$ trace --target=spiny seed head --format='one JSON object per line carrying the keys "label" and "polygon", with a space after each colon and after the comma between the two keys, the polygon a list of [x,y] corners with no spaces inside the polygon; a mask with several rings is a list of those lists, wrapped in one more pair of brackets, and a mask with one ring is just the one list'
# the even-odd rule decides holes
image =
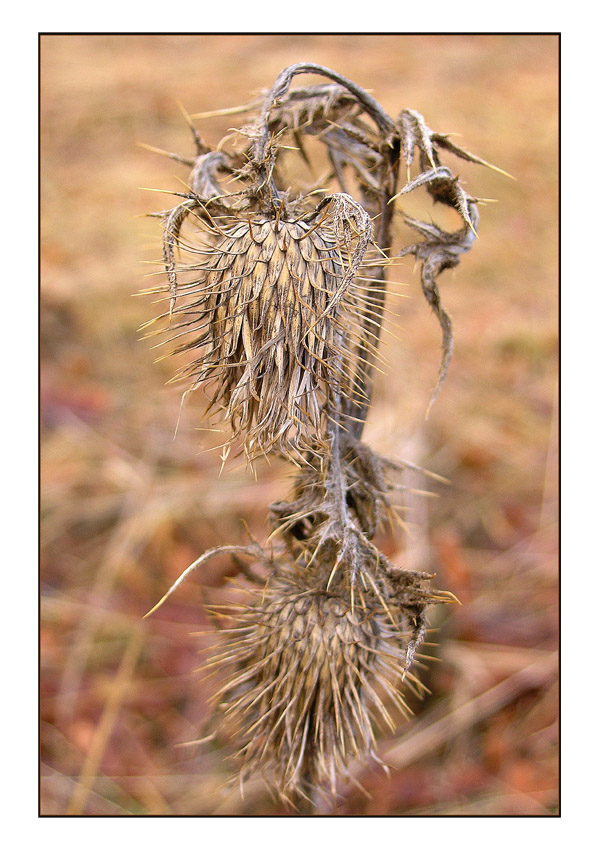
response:
{"label": "spiny seed head", "polygon": [[211,407],[221,409],[232,430],[232,440],[241,439],[248,459],[274,450],[289,458],[302,461],[305,450],[323,443],[333,398],[349,398],[360,366],[356,353],[360,330],[361,311],[359,290],[353,284],[370,239],[370,221],[365,211],[347,195],[336,195],[323,201],[315,211],[293,221],[264,215],[244,220],[230,215],[222,222],[197,215],[201,228],[183,239],[179,228],[174,235],[180,252],[187,252],[194,261],[174,269],[176,305],[166,316],[172,314],[170,341],[175,343],[174,353],[193,352],[194,359],[181,368],[177,377],[191,380],[191,390],[204,385],[211,399]]}
{"label": "spiny seed head", "polygon": [[[401,632],[374,594],[360,592],[354,600],[345,591],[329,592],[303,570],[291,564],[285,572],[280,570],[264,592],[239,615],[236,629],[217,657],[235,666],[232,676],[216,697],[229,720],[236,724],[242,745],[240,751],[242,781],[258,770],[282,799],[293,801],[325,786],[335,798],[340,778],[348,778],[351,759],[376,758],[374,724],[396,727],[388,709],[391,703],[406,716],[409,711],[396,686],[406,673],[406,654],[410,632]],[[408,685],[414,690],[423,689],[416,677],[408,672]]]}

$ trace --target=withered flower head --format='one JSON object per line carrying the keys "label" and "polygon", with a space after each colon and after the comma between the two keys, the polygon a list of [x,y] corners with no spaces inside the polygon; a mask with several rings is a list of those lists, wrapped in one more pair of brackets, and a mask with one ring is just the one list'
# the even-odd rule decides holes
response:
{"label": "withered flower head", "polygon": [[393,730],[396,724],[389,710],[392,705],[405,716],[410,712],[398,688],[402,679],[417,694],[424,690],[417,677],[408,670],[413,653],[409,643],[414,632],[414,608],[405,602],[418,596],[423,601],[431,596],[424,586],[429,576],[411,573],[412,591],[383,603],[375,593],[360,589],[353,601],[342,585],[333,591],[316,581],[314,575],[291,564],[274,575],[263,593],[256,592],[250,605],[240,607],[235,628],[216,656],[216,661],[233,666],[234,670],[217,696],[226,718],[238,731],[241,781],[258,771],[283,799],[295,801],[325,786],[335,798],[340,781],[351,778],[350,766],[353,759],[377,759],[375,752],[375,727],[384,725]]}
{"label": "withered flower head", "polygon": [[201,210],[195,213],[196,232],[178,241],[181,254],[185,251],[192,261],[178,266],[177,301],[169,314],[173,319],[166,331],[176,353],[192,352],[193,359],[183,366],[177,377],[189,379],[191,389],[204,386],[211,399],[211,407],[221,409],[232,430],[231,440],[241,439],[248,459],[275,451],[296,461],[304,461],[304,452],[318,442],[323,449],[328,422],[326,412],[333,407],[333,398],[349,398],[361,366],[356,356],[363,299],[356,277],[369,244],[371,226],[368,214],[348,196],[342,193],[325,198],[314,210],[294,220],[264,215],[226,216],[216,219]]}

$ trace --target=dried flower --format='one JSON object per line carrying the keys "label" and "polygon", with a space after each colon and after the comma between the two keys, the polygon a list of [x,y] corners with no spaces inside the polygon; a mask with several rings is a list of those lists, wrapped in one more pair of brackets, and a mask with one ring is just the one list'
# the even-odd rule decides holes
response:
{"label": "dried flower", "polygon": [[[262,771],[280,797],[293,804],[325,787],[335,797],[341,780],[351,778],[350,760],[375,759],[375,725],[396,726],[392,711],[408,712],[398,684],[403,682],[419,695],[424,689],[410,669],[426,630],[427,605],[456,601],[452,593],[429,589],[432,574],[402,570],[376,548],[377,533],[393,516],[394,472],[411,465],[380,457],[361,441],[371,397],[386,297],[386,269],[394,260],[392,244],[395,199],[424,187],[434,201],[456,209],[464,225],[452,234],[433,223],[403,218],[423,239],[397,252],[420,260],[422,289],[443,330],[443,355],[435,396],[445,376],[452,348],[452,325],[439,297],[438,277],[472,247],[478,223],[477,204],[439,157],[441,150],[468,161],[489,165],[428,128],[420,113],[404,109],[394,121],[365,90],[335,72],[310,62],[285,68],[262,98],[233,112],[254,112],[255,119],[211,149],[192,127],[197,153],[191,160],[169,155],[191,166],[189,189],[173,209],[162,212],[165,285],[153,291],[164,291],[170,307],[163,315],[162,342],[187,359],[178,372],[191,390],[204,387],[212,410],[220,411],[232,431],[225,452],[238,440],[249,460],[275,452],[299,466],[291,500],[271,505],[274,550],[269,554],[255,541],[246,546],[220,546],[201,555],[180,577],[154,608],[158,608],[190,573],[215,554],[230,552],[251,586],[248,604],[232,611],[233,624],[209,666],[231,670],[215,699],[239,733],[240,778]],[[290,91],[291,80],[300,73],[318,73],[333,82]],[[326,152],[328,171],[315,179],[309,149],[318,144]],[[289,154],[313,171],[313,185],[300,181],[296,167],[286,168]],[[266,579],[244,565],[243,557],[250,557]],[[398,189],[401,161],[408,180]]]}
{"label": "dried flower", "polygon": [[211,399],[210,407],[222,409],[232,431],[230,442],[241,438],[248,459],[274,451],[297,462],[305,462],[304,453],[318,442],[323,450],[327,427],[327,413],[336,397],[349,399],[361,367],[356,354],[361,332],[360,322],[365,300],[357,277],[370,240],[371,226],[368,214],[346,194],[327,196],[312,212],[294,220],[263,216],[214,218],[197,213],[198,232],[190,236],[187,244],[179,240],[180,250],[190,255],[192,262],[179,266],[175,306],[161,318],[173,317],[167,342],[176,343],[173,353],[193,352],[194,359],[183,367],[176,377],[189,379],[191,391],[204,384]]}
{"label": "dried flower", "polygon": [[406,717],[410,712],[398,688],[401,679],[419,695],[426,690],[413,673],[408,671],[412,657],[410,642],[414,632],[415,611],[437,597],[424,588],[431,576],[404,572],[404,590],[396,595],[390,592],[387,600],[367,588],[360,588],[352,601],[346,588],[326,589],[321,570],[305,570],[292,563],[280,567],[263,592],[254,592],[255,598],[233,614],[236,624],[225,644],[209,664],[226,664],[234,668],[215,698],[229,723],[238,730],[241,781],[260,771],[281,797],[293,803],[325,787],[335,798],[341,781],[351,778],[350,767],[352,759],[376,760],[374,727],[382,725],[393,731],[396,724],[389,710],[390,703]]}

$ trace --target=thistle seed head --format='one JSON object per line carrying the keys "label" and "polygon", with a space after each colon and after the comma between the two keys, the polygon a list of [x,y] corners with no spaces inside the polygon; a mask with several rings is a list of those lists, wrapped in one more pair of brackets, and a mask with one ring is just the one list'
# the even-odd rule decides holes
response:
{"label": "thistle seed head", "polygon": [[203,385],[210,397],[210,407],[221,410],[232,429],[231,441],[241,439],[248,459],[273,451],[299,462],[309,448],[323,447],[332,399],[348,398],[361,367],[356,355],[360,331],[361,295],[354,281],[370,239],[370,220],[362,208],[343,193],[325,199],[315,210],[295,220],[264,216],[243,219],[229,215],[225,221],[198,215],[199,230],[184,237],[177,231],[177,248],[193,260],[176,268],[176,304],[163,318],[171,317],[168,341],[174,344],[174,353],[192,352],[193,359],[181,368],[175,377],[188,379],[191,391]]}
{"label": "thistle seed head", "polygon": [[237,625],[216,658],[234,667],[232,675],[216,696],[228,720],[235,724],[240,742],[240,781],[259,771],[281,799],[293,802],[310,795],[317,788],[326,788],[335,798],[340,780],[351,778],[350,764],[353,759],[377,759],[375,752],[375,727],[385,725],[393,730],[396,724],[389,710],[392,705],[405,716],[410,712],[397,686],[406,675],[406,684],[418,693],[425,690],[415,675],[407,672],[411,629],[403,630],[398,620],[373,592],[358,591],[354,599],[343,587],[332,593],[310,573],[290,563],[273,577],[266,590],[237,616]]}

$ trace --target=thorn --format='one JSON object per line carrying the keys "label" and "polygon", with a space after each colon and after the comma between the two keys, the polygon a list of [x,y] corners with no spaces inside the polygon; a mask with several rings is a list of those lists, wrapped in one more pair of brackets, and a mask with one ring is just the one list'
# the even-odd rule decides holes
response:
{"label": "thorn", "polygon": [[136,142],[137,146],[149,151],[166,157],[190,166],[193,166],[193,160],[164,150],[142,142]]}
{"label": "thorn", "polygon": [[192,133],[196,147],[197,154],[199,157],[202,153],[206,153],[208,149],[206,144],[202,140],[193,124],[190,116],[180,100],[176,99],[176,103],[182,114]]}

